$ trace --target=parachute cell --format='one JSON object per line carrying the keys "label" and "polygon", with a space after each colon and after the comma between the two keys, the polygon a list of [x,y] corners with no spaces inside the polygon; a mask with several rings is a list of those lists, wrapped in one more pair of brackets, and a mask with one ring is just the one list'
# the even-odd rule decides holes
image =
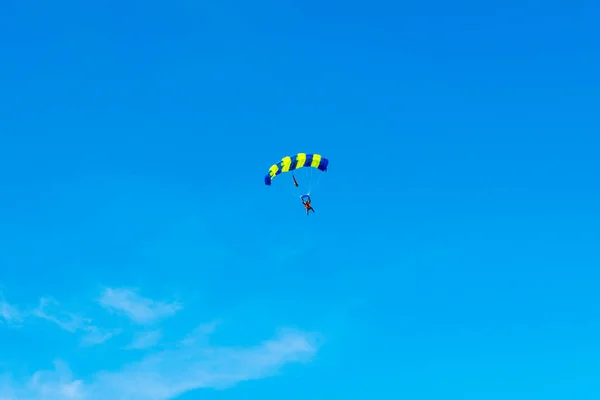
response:
{"label": "parachute cell", "polygon": [[296,170],[305,167],[315,168],[326,173],[328,166],[328,159],[318,154],[313,154],[299,153],[295,155],[284,157],[281,161],[273,165],[269,168],[269,172],[264,179],[265,185],[271,185],[271,181],[279,174]]}

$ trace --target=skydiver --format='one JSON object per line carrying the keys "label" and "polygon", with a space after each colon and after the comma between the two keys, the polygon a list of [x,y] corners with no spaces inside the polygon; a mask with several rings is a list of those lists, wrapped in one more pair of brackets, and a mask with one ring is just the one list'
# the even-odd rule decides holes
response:
{"label": "skydiver", "polygon": [[[309,215],[309,211],[312,210],[313,214],[315,212],[314,208],[311,205],[311,201],[310,196],[306,195],[301,197],[302,203],[304,206],[306,210],[306,215]],[[306,196],[306,200],[304,199]]]}

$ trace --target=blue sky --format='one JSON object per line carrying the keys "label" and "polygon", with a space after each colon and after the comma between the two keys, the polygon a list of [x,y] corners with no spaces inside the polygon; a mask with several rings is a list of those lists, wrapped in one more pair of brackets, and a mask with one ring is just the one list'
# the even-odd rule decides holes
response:
{"label": "blue sky", "polygon": [[[597,399],[600,395],[599,232],[598,136],[600,8],[595,2],[514,1],[332,2],[302,1],[48,2],[36,4],[11,0],[0,3],[0,258],[0,400],[335,399]],[[262,179],[271,164],[295,152],[318,152],[330,158],[330,168],[313,192],[314,215],[306,216],[288,177],[280,176],[267,188]]]}

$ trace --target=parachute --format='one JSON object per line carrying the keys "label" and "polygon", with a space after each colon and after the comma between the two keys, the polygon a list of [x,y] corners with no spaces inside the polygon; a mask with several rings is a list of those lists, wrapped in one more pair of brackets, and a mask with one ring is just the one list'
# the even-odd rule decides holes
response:
{"label": "parachute", "polygon": [[[327,171],[329,162],[328,159],[318,154],[313,154],[299,153],[295,155],[282,158],[280,162],[271,166],[268,173],[264,178],[265,185],[271,186],[274,178],[283,173],[291,172],[293,183],[290,187],[294,192],[295,197],[299,196],[306,211],[306,215],[309,215],[309,211],[315,212],[311,204],[311,192],[313,185],[312,179],[314,172],[317,176],[315,185],[321,179],[322,173]],[[305,178],[296,179],[294,171],[302,169],[306,176]]]}
{"label": "parachute", "polygon": [[[269,173],[264,178],[265,185],[271,186],[272,180],[281,173],[285,173],[306,167],[307,168],[314,168],[326,173],[329,163],[328,159],[318,154],[313,154],[299,153],[292,156],[287,156],[283,158],[277,164],[273,164],[269,169]],[[297,187],[299,185],[294,176],[294,183]]]}

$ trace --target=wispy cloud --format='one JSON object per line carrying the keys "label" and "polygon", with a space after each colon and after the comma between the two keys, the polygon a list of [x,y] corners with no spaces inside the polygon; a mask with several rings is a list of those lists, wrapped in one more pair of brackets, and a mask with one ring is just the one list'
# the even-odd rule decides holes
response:
{"label": "wispy cloud", "polygon": [[49,298],[42,298],[38,307],[32,311],[32,315],[51,322],[55,324],[64,330],[73,333],[83,331],[84,335],[81,341],[82,345],[88,345],[99,344],[104,342],[120,332],[118,329],[112,330],[103,330],[93,325],[91,319],[87,318],[75,313],[64,310],[56,300]]}
{"label": "wispy cloud", "polygon": [[0,320],[10,324],[20,323],[23,319],[23,315],[18,309],[7,302],[1,298],[0,303]]}
{"label": "wispy cloud", "polygon": [[[82,377],[75,377],[63,361],[55,361],[53,370],[39,371],[28,377],[0,376],[0,400],[172,400],[185,393],[203,388],[224,389],[243,381],[262,379],[277,374],[285,365],[310,361],[317,352],[320,346],[318,335],[295,330],[280,330],[274,337],[250,347],[231,347],[212,344],[211,338],[217,327],[218,321],[198,326],[178,341],[164,344],[159,348],[155,347],[158,342],[163,340],[161,330],[153,329],[138,333],[128,348],[143,349],[138,360],[131,363],[132,353],[123,358],[122,348],[110,346],[102,349],[110,360],[130,360],[114,369],[89,371]],[[42,298],[38,307],[27,315],[51,322],[68,332],[83,333],[82,344],[102,343],[116,333],[94,326],[91,319],[66,310],[54,299]],[[156,302],[122,289],[106,289],[102,297],[107,308],[125,313],[135,321],[157,321],[160,316],[172,315],[180,305]],[[9,307],[0,316],[12,315],[14,306]]]}
{"label": "wispy cloud", "polygon": [[195,343],[181,346],[151,355],[114,373],[103,373],[98,375],[95,390],[106,390],[105,394],[116,400],[163,400],[172,399],[182,394],[196,389],[207,388],[223,389],[243,381],[259,379],[274,375],[284,364],[309,361],[317,350],[317,343],[312,335],[300,332],[284,331],[275,337],[256,346],[248,348],[239,348],[221,347]]}
{"label": "wispy cloud", "polygon": [[150,324],[173,315],[182,308],[180,304],[176,302],[164,302],[152,300],[141,296],[134,290],[121,288],[106,288],[100,298],[99,303],[108,310],[125,315],[138,324]]}
{"label": "wispy cloud", "polygon": [[155,330],[139,333],[136,335],[133,341],[126,349],[146,349],[154,346],[160,341],[162,334],[160,330]]}
{"label": "wispy cloud", "polygon": [[179,344],[170,349],[151,354],[116,371],[105,371],[97,373],[88,381],[75,379],[63,363],[57,362],[53,371],[40,371],[31,378],[19,384],[13,380],[5,380],[0,389],[0,399],[39,400],[169,400],[188,392],[203,388],[225,389],[243,381],[259,379],[274,375],[286,364],[310,361],[318,349],[317,337],[308,333],[284,330],[271,339],[252,347],[242,348],[213,346],[204,341],[191,341]]}
{"label": "wispy cloud", "polygon": [[39,371],[35,373],[25,382],[19,382],[11,376],[6,375],[0,379],[0,400],[83,400],[87,398],[84,392],[84,385],[83,381],[73,379],[72,373],[64,362],[59,360],[54,362],[54,369],[50,371]]}
{"label": "wispy cloud", "polygon": [[215,321],[208,324],[202,324],[197,327],[183,339],[181,343],[184,345],[192,345],[200,343],[204,343],[208,338],[216,329],[219,321]]}
{"label": "wispy cloud", "polygon": [[85,328],[87,326],[91,325],[91,320],[65,310],[61,306],[56,300],[49,298],[41,298],[37,309],[33,310],[32,314],[39,318],[52,322],[59,326],[60,328],[72,333]]}
{"label": "wispy cloud", "polygon": [[81,344],[84,346],[88,346],[101,344],[107,341],[113,337],[121,333],[121,329],[115,329],[109,330],[105,329],[101,329],[95,326],[90,325],[83,329],[86,333],[81,340]]}

